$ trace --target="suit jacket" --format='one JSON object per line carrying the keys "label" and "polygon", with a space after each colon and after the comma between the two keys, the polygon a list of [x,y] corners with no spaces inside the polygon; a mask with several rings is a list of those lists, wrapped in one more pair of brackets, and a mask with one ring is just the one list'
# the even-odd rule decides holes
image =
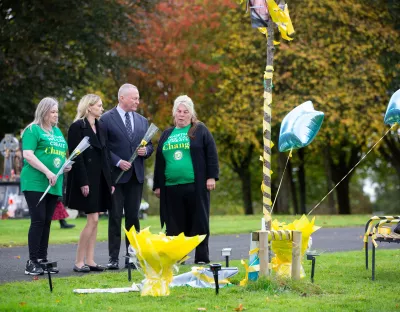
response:
{"label": "suit jacket", "polygon": [[[130,140],[124,123],[115,107],[101,116],[100,122],[100,126],[106,137],[108,147],[111,154],[111,161],[113,168],[112,178],[114,183],[121,171],[121,169],[115,165],[122,159],[128,161],[142,140],[149,126],[146,118],[135,112],[133,113],[134,117],[134,124],[133,141]],[[138,156],[135,160],[131,169],[123,174],[118,183],[125,183],[129,181],[133,174],[136,174],[136,177],[140,184],[144,182],[144,159],[150,157],[153,152],[153,146],[151,140],[146,146],[147,155],[143,157]]]}
{"label": "suit jacket", "polygon": [[[97,136],[93,131],[86,117],[84,120],[77,120],[71,125],[68,131],[68,142],[69,152],[71,153],[85,136],[89,136],[90,147],[84,151],[81,155],[77,156],[71,170],[68,174],[67,180],[66,203],[69,208],[75,209],[89,213],[104,211],[111,208],[111,188],[112,184],[111,175],[110,154],[106,145],[106,139],[99,126],[99,123],[96,119],[95,123],[97,130]],[[89,185],[89,196],[83,197],[80,187]]]}

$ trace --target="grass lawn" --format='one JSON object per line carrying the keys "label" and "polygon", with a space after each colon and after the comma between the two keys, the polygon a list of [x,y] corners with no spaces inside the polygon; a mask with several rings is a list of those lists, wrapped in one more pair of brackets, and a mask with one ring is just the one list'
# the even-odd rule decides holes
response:
{"label": "grass lawn", "polygon": [[[261,215],[252,215],[248,216],[242,215],[226,215],[224,216],[211,216],[210,225],[212,235],[230,234],[249,233],[260,228],[261,222]],[[0,220],[0,247],[7,247],[27,245],[27,237],[30,221],[29,219],[10,219],[6,220]],[[81,231],[85,225],[87,219],[83,218],[79,218],[74,220],[67,220],[77,226],[72,229],[60,229],[59,221],[53,221],[50,239],[50,244],[61,244],[77,242]],[[325,227],[339,227],[362,226],[367,222],[370,217],[369,215],[316,215],[316,224]],[[142,228],[151,226],[152,232],[157,232],[161,230],[158,216],[151,216],[141,222]],[[102,217],[99,222],[98,241],[107,241],[107,232],[108,220]],[[287,215],[276,215],[275,218],[282,222],[290,222],[299,217]]]}
{"label": "grass lawn", "polygon": [[[400,303],[398,297],[400,274],[400,250],[380,250],[377,254],[377,281],[371,282],[371,270],[365,270],[364,264],[363,251],[329,254],[324,254],[317,258],[315,284],[309,283],[310,261],[305,262],[306,278],[298,282],[261,280],[246,287],[235,286],[221,289],[218,297],[212,289],[195,289],[187,287],[172,288],[169,297],[141,297],[139,293],[105,294],[92,294],[78,295],[71,291],[76,288],[94,288],[129,287],[126,271],[84,275],[80,277],[53,278],[54,290],[50,294],[46,277],[40,277],[37,281],[8,283],[0,285],[1,298],[0,303],[0,311],[175,311],[308,311],[400,311]],[[236,285],[244,276],[244,271],[238,261],[232,261],[232,265],[239,266],[240,272],[230,280]],[[133,281],[140,282],[142,278],[136,271],[133,275]],[[189,266],[182,266],[183,271],[188,270]]]}

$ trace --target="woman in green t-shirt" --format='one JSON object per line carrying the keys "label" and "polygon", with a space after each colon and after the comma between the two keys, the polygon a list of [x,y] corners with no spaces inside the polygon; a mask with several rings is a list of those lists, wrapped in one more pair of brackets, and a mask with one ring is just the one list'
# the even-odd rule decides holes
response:
{"label": "woman in green t-shirt", "polygon": [[[22,144],[24,163],[21,175],[21,191],[23,191],[29,208],[31,221],[30,228],[28,234],[29,258],[26,265],[25,274],[30,275],[39,275],[47,272],[42,270],[40,263],[47,262],[47,253],[51,221],[55,208],[58,196],[62,196],[62,185],[63,181],[62,176],[57,179],[56,175],[60,168],[66,160],[67,144],[60,130],[57,126],[58,118],[58,103],[54,98],[46,97],[40,101],[35,112],[35,120],[25,128],[22,135]],[[48,193],[38,205],[39,200],[50,183],[51,187]],[[49,273],[58,273],[58,268],[53,268]],[[69,171],[71,167],[64,169],[64,172]]]}
{"label": "woman in green t-shirt", "polygon": [[205,125],[197,120],[193,102],[188,96],[182,95],[175,100],[172,112],[175,126],[165,130],[160,137],[156,155],[153,190],[156,196],[160,198],[160,213],[161,225],[166,224],[166,233],[170,236],[176,236],[183,232],[187,236],[192,236],[206,234],[205,239],[196,247],[194,263],[199,264],[210,263],[208,243],[210,233],[209,226],[210,204],[210,191],[215,189],[219,174],[218,156],[215,142],[212,135]]}

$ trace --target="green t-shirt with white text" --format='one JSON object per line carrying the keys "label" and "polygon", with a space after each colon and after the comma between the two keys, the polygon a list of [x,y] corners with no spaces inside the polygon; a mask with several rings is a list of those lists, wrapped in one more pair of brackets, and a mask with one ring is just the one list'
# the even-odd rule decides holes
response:
{"label": "green t-shirt with white text", "polygon": [[190,152],[190,140],[187,134],[190,128],[189,124],[186,128],[175,128],[164,144],[162,152],[166,163],[165,173],[166,181],[166,186],[184,184],[194,183],[194,174],[193,165]]}
{"label": "green t-shirt with white text", "polygon": [[[55,174],[57,174],[59,170],[66,160],[67,144],[60,129],[56,127],[52,127],[52,133],[46,132],[38,125],[35,124],[30,127],[26,128],[22,136],[22,146],[23,150],[33,150],[35,155],[49,170]],[[21,191],[31,191],[44,192],[48,186],[49,182],[45,174],[34,168],[24,159],[24,165],[21,174]],[[49,193],[58,196],[62,196],[63,175],[60,175],[57,180],[56,184],[50,188]]]}

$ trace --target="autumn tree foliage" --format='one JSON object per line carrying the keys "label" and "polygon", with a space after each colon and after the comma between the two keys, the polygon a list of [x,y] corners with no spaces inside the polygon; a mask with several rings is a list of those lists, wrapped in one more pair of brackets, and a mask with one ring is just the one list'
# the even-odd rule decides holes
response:
{"label": "autumn tree foliage", "polygon": [[221,1],[201,0],[189,1],[168,1],[159,1],[150,12],[142,12],[142,23],[140,27],[140,39],[138,43],[120,47],[120,52],[132,58],[132,65],[127,74],[128,80],[138,85],[144,105],[150,114],[159,125],[164,127],[171,124],[171,112],[173,100],[179,95],[186,94],[193,98],[200,117],[205,117],[209,115],[206,101],[210,94],[214,93],[216,89],[213,82],[218,73],[220,67],[217,59],[213,57],[212,52],[215,42],[214,36],[219,30],[221,17],[226,9],[233,5],[227,0]]}
{"label": "autumn tree foliage", "polygon": [[[170,125],[172,102],[179,94],[187,94],[194,99],[198,114],[212,130],[217,141],[221,159],[224,163],[228,164],[241,180],[245,213],[253,213],[252,196],[255,180],[261,184],[262,175],[261,170],[259,177],[251,175],[252,169],[259,164],[258,158],[262,153],[262,83],[266,54],[266,38],[255,29],[251,29],[248,14],[233,1],[199,1],[174,1],[160,0],[149,10],[140,10],[139,38],[134,38],[131,44],[117,46],[118,52],[131,60],[125,74],[128,80],[138,85],[146,112],[161,128]],[[275,55],[273,101],[272,106],[273,140],[276,144],[280,122],[290,110],[307,100],[312,100],[316,109],[325,112],[325,121],[317,138],[307,150],[303,165],[314,158],[327,158],[326,173],[335,185],[356,163],[383,132],[385,128],[382,118],[397,71],[392,69],[397,65],[388,59],[397,59],[400,50],[395,22],[397,15],[393,15],[385,1],[359,0],[333,0],[309,1],[289,0],[290,13],[296,33],[292,42],[280,42]],[[350,213],[349,183],[351,175],[337,189],[337,196],[340,213]],[[296,196],[291,175],[291,189],[292,197]],[[305,187],[307,179],[304,175],[300,184]],[[305,189],[301,187],[301,191],[305,197]],[[275,147],[272,154],[279,153]]]}
{"label": "autumn tree foliage", "polygon": [[[318,110],[325,112],[326,117],[319,136],[319,155],[323,155],[323,149],[329,149],[328,158],[333,182],[337,184],[360,159],[367,148],[371,146],[384,131],[383,116],[388,100],[388,90],[393,78],[393,72],[389,76],[385,70],[385,59],[400,52],[398,36],[385,1],[355,1],[349,0],[299,1],[293,0],[291,15],[296,28],[296,40],[288,44],[282,43],[277,57],[276,68],[276,89],[279,96],[275,102],[276,112],[284,112],[307,100],[312,100]],[[337,195],[340,213],[347,214],[351,212],[350,208],[349,185],[351,175],[337,187]]]}

